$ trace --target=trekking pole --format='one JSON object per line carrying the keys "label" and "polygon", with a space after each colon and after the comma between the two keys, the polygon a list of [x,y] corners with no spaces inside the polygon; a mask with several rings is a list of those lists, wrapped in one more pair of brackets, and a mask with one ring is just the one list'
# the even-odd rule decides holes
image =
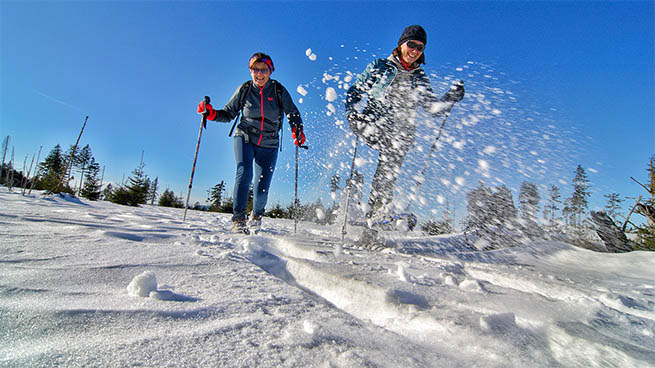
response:
{"label": "trekking pole", "polygon": [[308,146],[301,145],[297,145],[295,151],[295,174],[294,209],[294,233],[298,232],[297,231],[298,214],[299,210],[298,207],[299,204],[298,199],[298,152],[299,148],[308,149]]}
{"label": "trekking pole", "polygon": [[349,178],[347,184],[347,191],[346,202],[344,211],[344,220],[342,228],[341,241],[343,242],[345,238],[346,232],[348,213],[349,204],[352,190],[352,182],[354,170],[355,163],[357,155],[357,151],[359,139],[357,136],[355,143],[352,162],[351,165]]}
{"label": "trekking pole", "polygon": [[[413,189],[415,196],[417,192],[424,179],[425,171],[426,173],[430,161],[433,154],[437,146],[437,144],[442,134],[444,127],[449,116],[450,112],[447,112],[445,117],[441,125],[440,129],[436,138],[431,148],[427,158],[425,162],[424,166],[416,180],[416,183]],[[407,207],[408,212],[411,204],[411,199]]]}
{"label": "trekking pole", "polygon": [[[415,196],[417,192],[424,179],[425,172],[426,172],[433,153],[435,150],[451,111],[452,110],[448,110],[445,115],[444,119],[441,125],[436,138],[431,148],[427,158],[424,166],[420,173],[419,177],[417,179],[415,187],[413,188]],[[407,207],[408,212],[411,204],[411,199]],[[459,81],[458,84],[463,85],[463,81]]]}
{"label": "trekking pole", "polygon": [[[202,114],[201,122],[199,130],[198,138],[193,163],[188,190],[185,206],[184,214],[183,218],[183,222],[185,221],[188,208],[188,204],[192,187],[192,185],[195,169],[201,138],[203,130],[206,126],[207,117],[206,112],[206,107]],[[205,106],[210,103],[210,97],[205,95],[204,100],[204,104]]]}

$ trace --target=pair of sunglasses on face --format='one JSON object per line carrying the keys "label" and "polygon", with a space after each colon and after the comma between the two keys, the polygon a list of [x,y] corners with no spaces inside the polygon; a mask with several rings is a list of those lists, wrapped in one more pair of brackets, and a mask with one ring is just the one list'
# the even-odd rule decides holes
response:
{"label": "pair of sunglasses on face", "polygon": [[270,72],[271,71],[267,68],[250,68],[251,72],[254,74],[269,74]]}
{"label": "pair of sunglasses on face", "polygon": [[416,49],[420,52],[424,51],[425,45],[421,44],[415,42],[410,40],[410,41],[407,42],[407,45],[409,48]]}

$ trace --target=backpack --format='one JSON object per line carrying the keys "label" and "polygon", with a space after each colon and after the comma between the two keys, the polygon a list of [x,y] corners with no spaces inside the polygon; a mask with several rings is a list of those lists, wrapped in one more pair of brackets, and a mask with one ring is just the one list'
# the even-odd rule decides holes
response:
{"label": "backpack", "polygon": [[[240,88],[239,95],[238,112],[236,116],[228,136],[231,137],[239,119],[245,104],[245,101],[252,87],[252,81],[250,80],[243,83]],[[273,85],[276,97],[276,101],[280,109],[280,115],[278,121],[278,125],[277,129],[280,130],[282,124],[281,123],[283,119],[282,96],[282,89],[278,87],[279,82],[275,80],[271,79],[271,82]]]}

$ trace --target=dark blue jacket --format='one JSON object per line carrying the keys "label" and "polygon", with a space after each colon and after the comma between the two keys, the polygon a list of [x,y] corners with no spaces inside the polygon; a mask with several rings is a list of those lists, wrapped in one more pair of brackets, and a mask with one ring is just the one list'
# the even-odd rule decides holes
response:
{"label": "dark blue jacket", "polygon": [[[241,116],[234,135],[246,137],[249,142],[264,148],[275,148],[279,146],[279,132],[282,127],[283,116],[286,114],[290,127],[302,126],[302,120],[300,114],[289,93],[283,85],[275,80],[270,79],[262,89],[252,81],[248,81],[238,88],[222,110],[217,110],[215,121],[229,122],[235,118],[239,112],[239,103],[242,99],[242,94],[246,93]],[[280,88],[279,105],[276,90]]]}

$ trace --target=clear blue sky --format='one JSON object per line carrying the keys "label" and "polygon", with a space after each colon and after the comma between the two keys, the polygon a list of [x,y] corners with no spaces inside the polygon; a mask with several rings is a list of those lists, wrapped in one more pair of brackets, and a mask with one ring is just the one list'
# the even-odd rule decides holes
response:
{"label": "clear blue sky", "polygon": [[[326,158],[335,135],[347,135],[335,127],[335,121],[343,118],[343,90],[338,89],[337,115],[326,116],[324,73],[344,76],[347,71],[358,74],[373,57],[386,57],[406,25],[419,23],[428,31],[427,69],[439,94],[443,92],[449,77],[464,79],[469,95],[447,126],[454,141],[481,149],[493,145],[498,156],[483,157],[493,167],[505,167],[492,174],[497,182],[506,182],[516,190],[521,180],[532,180],[544,185],[570,181],[578,163],[588,170],[595,206],[604,203],[603,194],[617,192],[626,197],[644,193],[629,177],[645,178],[646,163],[655,150],[654,2],[158,2],[20,2],[0,1],[1,49],[0,125],[2,138],[10,134],[20,168],[26,154],[34,155],[43,144],[44,155],[58,143],[65,148],[74,142],[86,115],[90,118],[80,144],[90,144],[97,161],[106,166],[105,181],[118,182],[136,167],[144,150],[147,175],[185,196],[200,122],[195,109],[202,96],[210,95],[216,107],[222,106],[240,83],[248,79],[247,60],[254,51],[265,51],[273,57],[277,70],[272,76],[287,87],[297,102],[302,96],[295,89],[302,84],[309,92],[298,105],[306,122],[308,142],[314,149],[302,153],[300,195],[305,198],[327,197],[326,177],[343,159]],[[235,174],[229,124],[213,124],[203,134],[192,198],[203,201],[207,189],[224,179],[231,191]],[[293,149],[287,129],[269,202],[287,204],[293,196]],[[432,175],[443,183],[463,176],[472,187],[481,153],[466,155],[459,146],[460,160]],[[496,103],[502,119],[489,118],[476,125],[460,124],[475,114],[476,100]],[[517,148],[500,149],[501,143],[518,137]],[[309,47],[318,56],[314,62],[305,55]],[[467,140],[467,130],[486,133]],[[523,154],[542,160],[534,167]],[[565,197],[570,193],[569,185],[559,184]],[[542,145],[542,150],[533,150],[530,145]],[[440,157],[454,157],[443,150]]]}

